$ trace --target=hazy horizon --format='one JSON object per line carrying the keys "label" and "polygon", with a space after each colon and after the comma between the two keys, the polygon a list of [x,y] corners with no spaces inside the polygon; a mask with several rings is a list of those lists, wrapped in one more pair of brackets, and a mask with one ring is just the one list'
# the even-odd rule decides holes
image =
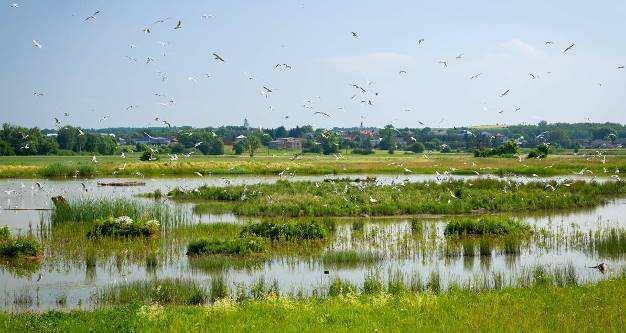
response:
{"label": "hazy horizon", "polygon": [[[57,4],[15,0],[0,8],[0,17],[5,28],[0,31],[5,50],[0,61],[0,98],[6,102],[0,109],[0,122],[54,129],[54,116],[64,125],[95,128],[160,126],[163,119],[175,126],[212,127],[241,124],[246,117],[252,126],[291,128],[308,124],[318,127],[358,127],[362,120],[365,127],[381,127],[389,123],[399,127],[444,127],[504,124],[535,124],[540,121],[578,123],[626,123],[626,70],[617,68],[626,64],[625,22],[626,2],[610,1],[601,6],[563,1],[551,2],[496,3],[486,2],[433,3],[356,1],[297,1],[206,3],[179,3],[174,1],[94,2],[67,1]],[[261,95],[264,86],[272,90],[268,98]],[[226,62],[214,61],[212,53],[218,53]],[[97,10],[96,18],[84,21]],[[475,80],[469,78],[478,73],[484,74]],[[182,23],[181,29],[174,29],[179,19]],[[350,84],[365,88],[366,94]],[[32,47],[34,39],[42,48]],[[150,26],[150,35],[141,31]],[[447,67],[437,61],[447,59]],[[170,17],[162,23],[152,22]],[[564,54],[570,44],[576,45]]]}

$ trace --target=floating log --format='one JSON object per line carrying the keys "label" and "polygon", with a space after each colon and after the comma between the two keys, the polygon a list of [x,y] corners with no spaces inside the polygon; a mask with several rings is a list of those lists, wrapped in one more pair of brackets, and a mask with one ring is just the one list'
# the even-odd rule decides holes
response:
{"label": "floating log", "polygon": [[100,186],[112,186],[117,187],[136,186],[146,186],[145,182],[135,181],[128,181],[124,182],[98,182],[97,185]]}

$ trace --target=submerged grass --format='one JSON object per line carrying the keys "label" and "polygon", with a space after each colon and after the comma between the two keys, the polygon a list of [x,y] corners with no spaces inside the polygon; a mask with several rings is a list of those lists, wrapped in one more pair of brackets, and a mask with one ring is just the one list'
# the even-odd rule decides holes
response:
{"label": "submerged grass", "polygon": [[273,184],[262,184],[221,187],[203,186],[193,190],[176,189],[168,193],[172,198],[197,201],[202,200],[230,205],[231,211],[238,215],[257,216],[354,216],[364,214],[375,215],[426,214],[457,214],[477,212],[508,212],[591,207],[604,203],[608,200],[626,194],[626,183],[621,181],[600,183],[579,181],[567,183],[547,182],[517,183],[505,180],[481,179],[466,181],[404,183],[400,185],[381,185],[365,183],[351,184],[342,183],[302,181],[298,182],[280,181]]}
{"label": "submerged grass", "polygon": [[208,293],[193,280],[177,279],[167,279],[165,280],[139,281],[125,284],[115,285],[100,290],[94,297],[96,304],[101,305],[122,305],[136,302],[151,303],[155,302],[164,305],[197,305],[205,303],[208,298]]}
{"label": "submerged grass", "polygon": [[361,252],[353,250],[338,250],[326,252],[321,256],[321,261],[324,265],[324,266],[336,268],[353,268],[370,266],[381,262],[384,258],[381,254],[373,252]]}

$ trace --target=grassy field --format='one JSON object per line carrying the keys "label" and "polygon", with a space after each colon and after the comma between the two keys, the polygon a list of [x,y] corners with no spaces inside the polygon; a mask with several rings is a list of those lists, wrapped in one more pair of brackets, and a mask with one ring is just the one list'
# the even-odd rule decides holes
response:
{"label": "grassy field", "polygon": [[294,299],[269,296],[263,299],[236,303],[227,299],[208,306],[144,305],[140,303],[85,311],[10,314],[0,313],[0,330],[8,332],[169,332],[192,331],[220,332],[227,331],[286,331],[290,332],[309,331],[423,331],[427,330],[470,331],[621,331],[626,324],[626,315],[623,310],[626,305],[626,279],[622,277],[592,285],[557,287],[539,285],[529,288],[482,292],[454,291],[440,295],[405,293],[394,295],[383,293],[371,295],[347,295],[320,299],[316,298]]}
{"label": "grassy field", "polygon": [[173,190],[168,194],[175,199],[216,201],[230,205],[230,209],[236,214],[244,216],[354,216],[363,215],[452,214],[487,212],[512,212],[591,207],[604,203],[608,199],[623,196],[626,192],[626,184],[622,181],[601,183],[577,181],[564,184],[553,182],[545,184],[537,182],[522,184],[490,179],[468,181],[432,182],[409,183],[398,185],[378,185],[374,183],[360,183],[356,185],[346,182],[315,182],[305,181],[297,182],[281,181],[271,184],[219,187],[203,186],[197,189],[187,190]]}
{"label": "grassy field", "polygon": [[156,177],[179,176],[195,176],[197,171],[204,175],[272,175],[291,173],[298,175],[329,174],[370,174],[379,173],[396,174],[409,173],[430,174],[447,171],[454,174],[508,174],[549,176],[554,175],[569,175],[587,169],[595,174],[608,176],[616,171],[626,169],[626,155],[609,155],[606,159],[595,156],[569,155],[552,155],[542,160],[535,159],[519,161],[513,158],[475,158],[469,154],[443,154],[439,153],[415,154],[405,154],[401,152],[391,155],[380,152],[370,156],[355,155],[329,156],[306,154],[294,159],[292,153],[282,152],[272,152],[267,154],[261,153],[253,158],[245,156],[226,155],[222,156],[194,156],[187,158],[180,156],[178,160],[173,161],[164,155],[158,161],[140,162],[137,153],[127,154],[125,160],[118,156],[97,156],[98,163],[92,162],[92,156],[54,156],[0,157],[0,178],[73,177],[79,169],[78,177],[100,177],[113,176],[130,177],[145,176]]}

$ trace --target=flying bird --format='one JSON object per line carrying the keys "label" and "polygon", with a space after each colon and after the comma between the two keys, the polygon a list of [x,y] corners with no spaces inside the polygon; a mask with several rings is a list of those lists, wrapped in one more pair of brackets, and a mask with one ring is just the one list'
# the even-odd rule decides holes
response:
{"label": "flying bird", "polygon": [[354,38],[358,38],[358,33],[356,32],[351,32],[352,37]]}
{"label": "flying bird", "polygon": [[331,115],[327,113],[319,111],[317,111],[313,113],[314,115],[317,114],[323,115],[327,117],[331,117]]}
{"label": "flying bird", "polygon": [[575,45],[575,43],[572,43],[572,44],[567,47],[567,48],[563,50],[563,53],[565,53],[572,49]]}
{"label": "flying bird", "polygon": [[41,49],[42,47],[42,45],[36,40],[32,40],[33,47],[36,48]]}
{"label": "flying bird", "polygon": [[457,55],[456,58],[457,60],[461,60],[464,56],[464,53],[461,53]]}
{"label": "flying bird", "polygon": [[510,89],[508,89],[499,95],[501,96],[499,97],[503,97],[507,95],[510,91]]}
{"label": "flying bird", "polygon": [[469,78],[472,79],[476,79],[480,77],[480,76],[484,74],[482,73],[477,73],[473,75]]}
{"label": "flying bird", "polygon": [[422,38],[418,40],[417,43],[419,45],[421,45],[425,40],[426,39]]}
{"label": "flying bird", "polygon": [[552,41],[545,41],[545,45],[548,46],[550,46],[554,44],[554,42]]}
{"label": "flying bird", "polygon": [[218,61],[225,62],[225,61],[220,55],[216,53],[212,53],[212,54],[214,58],[214,60]]}
{"label": "flying bird", "polygon": [[447,67],[447,61],[444,59],[440,59],[442,60],[438,60],[437,63],[441,64],[445,67]]}
{"label": "flying bird", "polygon": [[93,21],[97,18],[95,17],[101,12],[98,10],[96,10],[93,14],[89,16],[84,19],[85,22],[89,21]]}
{"label": "flying bird", "polygon": [[616,68],[619,69],[623,69],[626,67],[624,65],[620,65]]}
{"label": "flying bird", "polygon": [[176,25],[173,29],[178,30],[176,29],[181,29],[182,27],[182,21],[180,20],[179,19]]}

